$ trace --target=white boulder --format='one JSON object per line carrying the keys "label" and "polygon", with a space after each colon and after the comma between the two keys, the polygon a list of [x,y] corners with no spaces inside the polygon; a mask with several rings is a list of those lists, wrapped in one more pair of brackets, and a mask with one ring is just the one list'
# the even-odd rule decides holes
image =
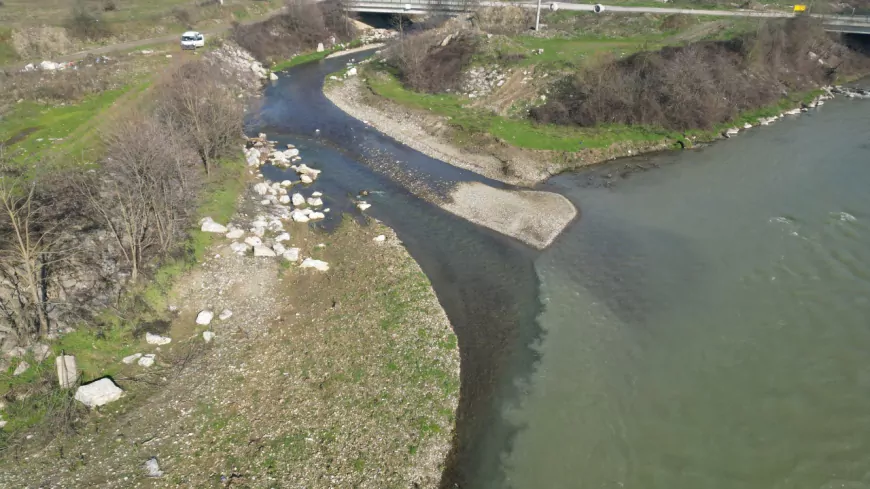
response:
{"label": "white boulder", "polygon": [[359,201],[361,202],[357,203],[357,207],[362,211],[364,211],[371,207],[371,205],[364,201]]}
{"label": "white boulder", "polygon": [[319,52],[324,52],[325,50],[324,44],[321,42],[319,43],[318,43],[316,48],[316,52],[321,53]]}
{"label": "white boulder", "polygon": [[253,247],[262,245],[262,241],[259,237],[255,236],[251,236],[247,238],[246,238],[244,242],[247,245]]}
{"label": "white boulder", "polygon": [[264,246],[254,246],[254,257],[273,257],[277,256],[275,252],[271,249]]}
{"label": "white boulder", "polygon": [[276,243],[272,246],[272,250],[277,254],[275,255],[283,255],[283,254],[286,250],[286,249],[283,244],[278,243]]}
{"label": "white boulder", "polygon": [[215,337],[215,333],[211,331],[204,331],[202,335],[203,339],[206,343],[210,343],[214,338]]}
{"label": "white boulder", "polygon": [[312,197],[307,199],[308,206],[309,205],[315,207],[319,207],[323,205],[323,200],[318,197]]}
{"label": "white boulder", "polygon": [[122,363],[130,365],[131,364],[135,362],[144,355],[141,353],[135,353],[135,354],[125,357],[122,359]]}
{"label": "white boulder", "polygon": [[158,478],[163,476],[163,471],[160,470],[157,458],[156,457],[152,457],[145,463],[144,467],[147,477],[154,478]]}
{"label": "white boulder", "polygon": [[374,242],[381,243],[385,242],[386,238],[385,235],[379,235],[373,239]]}
{"label": "white boulder", "polygon": [[269,74],[269,77],[271,81],[276,81],[280,78],[273,72]]}
{"label": "white boulder", "polygon": [[265,195],[268,193],[269,189],[270,188],[268,184],[264,182],[260,182],[256,184],[255,184],[253,188],[256,193],[260,195]]}
{"label": "white boulder", "polygon": [[283,196],[279,197],[279,203],[283,204],[287,204],[291,203],[291,199],[290,196],[286,195],[281,195]]}
{"label": "white boulder", "polygon": [[209,216],[203,219],[201,226],[201,232],[218,233],[227,233],[228,229],[224,226],[214,221]]}
{"label": "white boulder", "polygon": [[150,333],[146,333],[146,343],[153,345],[159,345],[157,346],[169,344],[172,340],[171,338],[158,335],[148,332]]}
{"label": "white boulder", "polygon": [[326,218],[325,214],[321,212],[311,212],[308,216],[310,220],[321,220]]}
{"label": "white boulder", "polygon": [[196,324],[201,325],[209,325],[214,317],[214,312],[210,310],[206,309],[199,312],[196,318]]}
{"label": "white boulder", "polygon": [[101,406],[115,401],[119,399],[124,395],[124,391],[119,387],[109,378],[103,378],[81,386],[76,391],[74,398],[90,408]]}
{"label": "white boulder", "polygon": [[313,178],[306,174],[304,174],[300,176],[300,181],[304,184],[309,184],[313,183]]}
{"label": "white boulder", "polygon": [[305,205],[306,201],[306,199],[299,193],[294,193],[292,196],[292,204],[295,206],[300,206]]}
{"label": "white boulder", "polygon": [[137,362],[139,366],[146,367],[150,367],[154,365],[156,356],[155,354],[147,354],[139,358]]}
{"label": "white boulder", "polygon": [[316,191],[312,193],[312,197],[322,197],[322,192]]}
{"label": "white boulder", "polygon": [[307,222],[310,220],[309,219],[308,215],[304,212],[298,209],[297,209],[291,212],[291,219],[295,222]]}
{"label": "white boulder", "polygon": [[288,241],[291,239],[290,234],[285,232],[275,237],[275,241],[279,243],[283,242]]}
{"label": "white boulder", "polygon": [[327,262],[310,258],[307,258],[302,261],[301,268],[313,268],[319,271],[325,272],[329,270],[329,266]]}
{"label": "white boulder", "polygon": [[22,360],[17,366],[13,373],[13,376],[17,376],[21,375],[27,371],[30,367],[30,366],[27,362]]}
{"label": "white boulder", "polygon": [[226,320],[232,317],[233,313],[230,309],[225,309],[219,314],[218,319],[222,321]]}
{"label": "white boulder", "polygon": [[229,232],[224,236],[228,239],[233,239],[233,240],[241,238],[244,234],[244,230],[238,228],[234,228],[229,230]]}
{"label": "white boulder", "polygon": [[346,73],[346,77],[356,76],[358,72],[356,67],[351,67]]}
{"label": "white boulder", "polygon": [[235,253],[239,255],[244,255],[250,250],[250,246],[244,243],[234,242],[230,245],[230,249]]}

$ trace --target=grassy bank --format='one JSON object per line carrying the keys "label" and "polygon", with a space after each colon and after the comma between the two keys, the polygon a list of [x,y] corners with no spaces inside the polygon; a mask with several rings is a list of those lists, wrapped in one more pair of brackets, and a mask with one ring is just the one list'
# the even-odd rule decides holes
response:
{"label": "grassy bank", "polygon": [[341,46],[334,46],[321,52],[316,51],[299,54],[289,59],[275,63],[271,66],[271,70],[275,73],[286,70],[294,66],[321,60],[334,53],[345,50],[360,47],[364,44],[359,40],[355,40]]}

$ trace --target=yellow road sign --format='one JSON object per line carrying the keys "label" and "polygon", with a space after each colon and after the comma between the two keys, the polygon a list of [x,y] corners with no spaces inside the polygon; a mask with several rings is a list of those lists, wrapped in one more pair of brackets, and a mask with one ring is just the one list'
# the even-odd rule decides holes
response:
{"label": "yellow road sign", "polygon": [[800,12],[804,12],[807,10],[807,6],[805,5],[797,4],[799,5],[794,5],[794,9],[793,10],[795,13]]}

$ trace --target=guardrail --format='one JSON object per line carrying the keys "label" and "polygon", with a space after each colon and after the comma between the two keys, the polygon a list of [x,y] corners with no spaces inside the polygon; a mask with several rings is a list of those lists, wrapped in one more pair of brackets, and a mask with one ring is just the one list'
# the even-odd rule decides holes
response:
{"label": "guardrail", "polygon": [[[628,7],[597,4],[585,4],[543,1],[543,7],[552,10],[563,10],[597,12],[649,13],[718,16],[773,18],[784,18],[805,15],[822,20],[826,25],[870,27],[870,15],[839,15],[806,13],[798,14],[782,11],[722,10],[691,9],[659,7]],[[493,7],[514,6],[533,9],[538,8],[538,3],[462,0],[356,0],[350,2],[350,10],[357,11],[416,14],[430,12],[441,12],[456,13],[472,11],[479,7]]]}

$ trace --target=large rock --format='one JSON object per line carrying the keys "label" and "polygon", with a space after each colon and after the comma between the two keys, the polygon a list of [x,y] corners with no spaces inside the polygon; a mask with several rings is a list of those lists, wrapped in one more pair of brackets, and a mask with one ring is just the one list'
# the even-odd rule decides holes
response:
{"label": "large rock", "polygon": [[233,313],[232,311],[228,309],[224,309],[218,316],[219,320],[224,321],[232,317]]}
{"label": "large rock", "polygon": [[255,236],[251,236],[247,238],[246,238],[244,242],[247,245],[253,247],[260,246],[262,245],[262,241],[259,237]]}
{"label": "large rock", "polygon": [[254,257],[273,257],[277,256],[275,252],[271,249],[267,247],[263,246],[254,246]]}
{"label": "large rock", "polygon": [[300,181],[304,184],[309,184],[313,183],[314,180],[310,175],[304,174],[300,176]]}
{"label": "large rock", "polygon": [[326,218],[325,214],[321,212],[311,212],[308,216],[310,220],[321,220]]}
{"label": "large rock", "polygon": [[158,461],[156,457],[151,457],[144,465],[144,469],[147,477],[154,478],[158,478],[162,477],[164,473],[160,469]]}
{"label": "large rock", "polygon": [[155,362],[156,356],[155,354],[147,354],[139,358],[137,362],[139,366],[145,367],[149,367],[153,366]]}
{"label": "large rock", "polygon": [[46,344],[39,343],[39,344],[34,345],[31,349],[35,360],[40,363],[46,359],[50,355],[51,351],[50,347]]}
{"label": "large rock", "polygon": [[229,230],[225,237],[228,239],[232,239],[235,240],[240,238],[244,236],[244,230],[237,228]]}
{"label": "large rock", "polygon": [[282,242],[289,241],[291,238],[290,234],[285,232],[279,235],[274,238],[274,241],[280,243]]}
{"label": "large rock", "polygon": [[318,43],[316,48],[316,52],[321,53],[319,52],[324,52],[325,50],[324,44],[321,42],[319,43]]}
{"label": "large rock", "polygon": [[295,210],[291,212],[291,219],[296,222],[307,222],[310,220],[307,214],[304,212],[298,209]]}
{"label": "large rock", "polygon": [[258,182],[260,183],[255,184],[253,188],[256,193],[260,195],[265,195],[268,193],[269,189],[269,185],[263,182]]}
{"label": "large rock", "polygon": [[294,193],[292,196],[292,204],[295,206],[301,206],[305,205],[306,201],[306,200],[302,194],[298,193]]}
{"label": "large rock", "polygon": [[75,399],[84,404],[90,408],[101,406],[115,401],[119,399],[124,395],[124,391],[119,387],[109,378],[103,378],[87,384],[80,386],[75,393]]}
{"label": "large rock", "polygon": [[202,232],[217,233],[223,234],[228,232],[228,229],[224,226],[214,221],[210,217],[206,217],[202,222],[201,229]]}
{"label": "large rock", "polygon": [[130,365],[140,359],[143,355],[142,353],[135,353],[135,354],[127,356],[122,359],[122,363]]}
{"label": "large rock", "polygon": [[319,207],[323,205],[323,200],[318,197],[312,197],[307,199],[308,206],[309,205],[313,207]]}
{"label": "large rock", "polygon": [[150,333],[146,333],[146,341],[148,344],[161,346],[168,344],[173,340],[171,338],[158,335],[148,332]]}
{"label": "large rock", "polygon": [[201,325],[209,325],[214,317],[214,312],[210,310],[206,309],[199,312],[196,318],[196,324]]}
{"label": "large rock", "polygon": [[230,245],[230,249],[235,253],[239,255],[244,255],[250,250],[250,246],[244,243],[234,242]]}
{"label": "large rock", "polygon": [[310,258],[306,258],[301,264],[301,268],[313,268],[319,271],[325,272],[329,270],[329,266],[327,262]]}
{"label": "large rock", "polygon": [[285,253],[286,249],[281,243],[274,243],[272,247],[273,251],[278,255],[282,255]]}

